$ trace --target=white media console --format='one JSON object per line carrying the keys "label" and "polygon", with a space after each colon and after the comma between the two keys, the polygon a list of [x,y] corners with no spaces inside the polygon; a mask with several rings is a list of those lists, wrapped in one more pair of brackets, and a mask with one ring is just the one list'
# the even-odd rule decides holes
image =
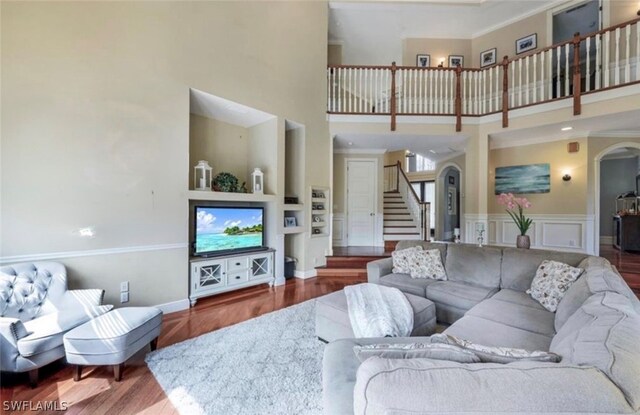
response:
{"label": "white media console", "polygon": [[226,256],[218,256],[214,258],[192,258],[190,262],[190,280],[189,297],[191,306],[194,306],[199,298],[263,283],[274,283],[274,249],[267,250],[233,254]]}

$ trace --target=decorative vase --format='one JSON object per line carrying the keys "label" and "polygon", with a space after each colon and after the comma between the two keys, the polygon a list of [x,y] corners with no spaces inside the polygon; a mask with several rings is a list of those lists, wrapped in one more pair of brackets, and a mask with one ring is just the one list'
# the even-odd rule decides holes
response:
{"label": "decorative vase", "polygon": [[525,249],[529,249],[530,247],[530,237],[527,235],[518,235],[517,237],[516,244],[517,248]]}

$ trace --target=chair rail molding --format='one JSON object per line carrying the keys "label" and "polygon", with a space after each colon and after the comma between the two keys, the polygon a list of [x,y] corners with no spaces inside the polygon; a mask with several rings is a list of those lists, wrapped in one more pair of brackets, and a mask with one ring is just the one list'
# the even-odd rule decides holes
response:
{"label": "chair rail molding", "polygon": [[99,249],[91,250],[69,251],[29,254],[8,256],[0,257],[0,264],[4,264],[20,262],[39,261],[47,260],[71,258],[107,255],[113,255],[138,252],[159,251],[163,250],[184,249],[188,248],[188,243],[174,243],[172,244],[163,244],[139,246]]}

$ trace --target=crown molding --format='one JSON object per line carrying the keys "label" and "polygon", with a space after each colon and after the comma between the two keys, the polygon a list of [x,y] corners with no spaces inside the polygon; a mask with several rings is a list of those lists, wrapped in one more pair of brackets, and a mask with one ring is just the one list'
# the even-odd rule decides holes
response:
{"label": "crown molding", "polygon": [[347,149],[337,148],[338,149],[334,149],[333,153],[336,154],[373,154],[377,155],[382,154],[384,154],[388,151],[385,149],[371,148],[367,149],[363,149],[351,148]]}
{"label": "crown molding", "polygon": [[498,24],[489,27],[482,30],[471,35],[471,39],[475,39],[481,36],[488,34],[492,32],[523,20],[537,14],[556,8],[564,3],[567,3],[567,0],[557,0],[549,4],[546,4],[542,6],[525,13],[504,21]]}
{"label": "crown molding", "polygon": [[525,138],[521,139],[511,137],[505,138],[491,138],[490,145],[490,150],[531,145],[560,141],[564,141],[582,138],[585,138],[585,134],[576,132],[576,133],[566,135],[562,135]]}
{"label": "crown molding", "polygon": [[590,133],[587,138],[640,138],[640,130],[621,130],[619,131],[607,131]]}

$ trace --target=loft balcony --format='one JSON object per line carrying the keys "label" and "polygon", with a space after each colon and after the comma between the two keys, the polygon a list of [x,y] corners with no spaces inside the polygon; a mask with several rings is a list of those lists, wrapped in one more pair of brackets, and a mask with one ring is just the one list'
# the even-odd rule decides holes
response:
{"label": "loft balcony", "polygon": [[363,66],[345,65],[327,66],[327,112],[331,115],[368,115],[389,116],[391,132],[396,130],[397,116],[428,116],[455,117],[455,131],[462,131],[463,117],[482,117],[493,114],[502,120],[503,129],[509,127],[509,115],[513,110],[565,100],[572,100],[573,115],[581,114],[583,100],[590,95],[596,100],[599,93],[640,83],[640,17],[584,36],[577,34],[571,40],[512,58],[505,56],[500,62],[494,55],[483,68],[412,67],[392,65],[388,66]]}

